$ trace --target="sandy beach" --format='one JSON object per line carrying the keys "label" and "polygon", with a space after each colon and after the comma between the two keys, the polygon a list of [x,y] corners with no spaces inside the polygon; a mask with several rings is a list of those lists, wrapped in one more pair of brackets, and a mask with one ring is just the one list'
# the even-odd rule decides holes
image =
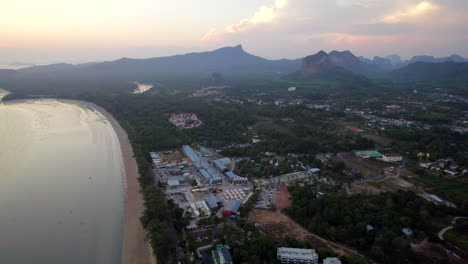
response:
{"label": "sandy beach", "polygon": [[145,239],[146,232],[143,228],[139,220],[144,210],[143,198],[140,192],[140,187],[137,178],[139,177],[137,164],[133,154],[133,150],[126,133],[113,116],[104,109],[94,104],[87,102],[78,102],[91,107],[97,110],[106,117],[112,125],[117,135],[120,144],[125,172],[126,182],[126,187],[124,211],[122,259],[122,264],[156,264],[156,259],[154,256],[150,245]]}

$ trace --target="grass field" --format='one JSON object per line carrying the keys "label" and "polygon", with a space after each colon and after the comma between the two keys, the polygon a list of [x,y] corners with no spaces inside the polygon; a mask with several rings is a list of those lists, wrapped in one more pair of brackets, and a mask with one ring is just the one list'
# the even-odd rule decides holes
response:
{"label": "grass field", "polygon": [[414,178],[415,180],[422,183],[431,188],[437,194],[457,204],[461,204],[463,201],[468,200],[468,184],[460,182],[453,180],[446,179],[442,177],[436,176],[429,176],[425,175],[425,176]]}

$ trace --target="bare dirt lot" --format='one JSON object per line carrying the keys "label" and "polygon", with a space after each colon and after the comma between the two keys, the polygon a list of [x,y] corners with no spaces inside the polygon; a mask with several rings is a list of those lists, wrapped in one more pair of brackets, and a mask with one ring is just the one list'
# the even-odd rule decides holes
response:
{"label": "bare dirt lot", "polygon": [[309,232],[303,227],[299,225],[282,213],[260,209],[254,209],[250,214],[248,218],[248,222],[258,223],[261,229],[276,239],[280,240],[289,237],[295,238],[299,240],[303,240],[310,241],[314,247],[326,247],[330,248],[337,253],[341,255],[354,254],[359,254],[354,250],[349,248],[335,243]]}
{"label": "bare dirt lot", "polygon": [[279,192],[276,198],[275,204],[277,212],[281,212],[283,209],[288,207],[292,202],[293,201],[289,199],[290,195],[290,194],[287,188],[287,185],[283,185],[279,188]]}
{"label": "bare dirt lot", "polygon": [[363,159],[356,156],[350,153],[341,153],[336,157],[336,161],[341,161],[345,162],[347,166],[357,170],[363,175],[367,178],[371,178],[381,174],[383,168],[391,166],[391,165],[379,161],[368,159]]}
{"label": "bare dirt lot", "polygon": [[164,159],[166,163],[180,163],[185,161],[187,162],[191,161],[185,156],[184,152],[183,154],[180,150],[176,150],[171,153],[165,154],[161,153],[161,155]]}
{"label": "bare dirt lot", "polygon": [[391,146],[392,142],[392,140],[386,137],[375,135],[363,135],[363,137],[373,141],[378,144],[382,146],[387,147]]}

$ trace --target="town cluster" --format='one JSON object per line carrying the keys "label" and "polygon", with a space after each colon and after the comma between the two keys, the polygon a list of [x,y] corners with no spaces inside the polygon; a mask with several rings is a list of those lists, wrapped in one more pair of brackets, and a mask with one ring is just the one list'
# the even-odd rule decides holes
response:
{"label": "town cluster", "polygon": [[197,115],[192,113],[188,113],[178,114],[173,113],[168,120],[172,123],[177,127],[180,128],[193,128],[198,127],[202,125],[202,121],[198,119]]}

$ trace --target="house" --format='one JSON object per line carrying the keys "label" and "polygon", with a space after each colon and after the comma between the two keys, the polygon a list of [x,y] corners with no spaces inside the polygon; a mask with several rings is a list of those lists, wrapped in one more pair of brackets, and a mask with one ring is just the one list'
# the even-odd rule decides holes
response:
{"label": "house", "polygon": [[452,177],[457,175],[457,172],[449,170],[445,169],[447,170],[444,170],[444,172],[451,176],[452,176]]}
{"label": "house", "polygon": [[357,133],[363,132],[363,130],[354,126],[346,126],[345,128],[354,132],[359,132]]}
{"label": "house", "polygon": [[318,263],[318,259],[319,257],[315,250],[314,249],[310,249],[292,248],[281,247],[277,249],[277,257],[281,262],[286,264],[293,263],[316,264]]}
{"label": "house", "polygon": [[229,250],[226,246],[222,245],[217,245],[215,250],[212,250],[212,258],[214,263],[217,264],[232,264],[233,262],[231,254]]}
{"label": "house", "polygon": [[431,194],[427,196],[428,198],[432,200],[437,204],[442,204],[444,202],[441,198],[436,195]]}
{"label": "house", "polygon": [[426,168],[427,169],[431,167],[432,163],[430,162],[425,162],[427,163],[422,162],[418,164],[420,165],[419,166],[423,168]]}
{"label": "house", "polygon": [[310,173],[317,173],[321,171],[319,168],[312,168],[307,171]]}
{"label": "house", "polygon": [[289,117],[287,117],[279,119],[284,122],[295,122],[295,120],[294,119]]}
{"label": "house", "polygon": [[389,109],[399,109],[402,107],[398,105],[387,105],[386,108]]}
{"label": "house", "polygon": [[407,228],[404,228],[400,231],[403,231],[401,232],[407,236],[411,236],[413,235],[413,231],[411,229]]}
{"label": "house", "polygon": [[241,200],[231,200],[224,208],[222,211],[222,215],[225,216],[230,216],[235,215],[238,213],[241,206],[242,202]]}

